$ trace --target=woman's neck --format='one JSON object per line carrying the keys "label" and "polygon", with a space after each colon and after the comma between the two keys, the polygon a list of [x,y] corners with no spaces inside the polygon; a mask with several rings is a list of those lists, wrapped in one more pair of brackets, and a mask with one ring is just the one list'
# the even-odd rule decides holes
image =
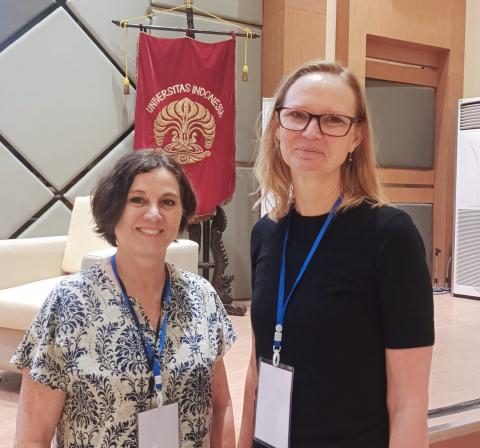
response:
{"label": "woman's neck", "polygon": [[298,213],[303,216],[316,216],[328,213],[331,209],[335,201],[340,194],[340,177],[338,172],[338,175],[327,176],[320,178],[317,176],[292,176],[292,180],[295,198],[295,207]]}
{"label": "woman's neck", "polygon": [[164,257],[157,258],[133,256],[130,254],[126,254],[119,248],[117,251],[116,258],[118,273],[129,295],[134,297],[142,301],[155,301],[160,300],[166,277],[166,270]]}

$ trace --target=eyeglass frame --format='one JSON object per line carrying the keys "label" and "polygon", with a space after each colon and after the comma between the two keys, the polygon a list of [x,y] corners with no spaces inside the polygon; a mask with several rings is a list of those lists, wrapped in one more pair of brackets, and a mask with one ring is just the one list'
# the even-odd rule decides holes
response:
{"label": "eyeglass frame", "polygon": [[[357,124],[363,121],[361,118],[356,117],[352,117],[340,114],[331,113],[321,114],[312,114],[304,110],[290,107],[279,106],[274,109],[278,113],[278,117],[279,125],[283,128],[295,132],[303,132],[309,125],[314,117],[317,121],[318,127],[321,133],[328,136],[335,137],[343,137],[347,135],[352,128],[353,124]],[[351,122],[346,132],[342,135],[334,135],[324,132],[321,125],[320,121],[321,117],[326,115],[330,115],[339,116],[347,119]],[[300,129],[291,129],[283,126],[280,118],[280,112],[285,109],[296,110],[306,113],[309,117],[309,118],[304,128]]]}

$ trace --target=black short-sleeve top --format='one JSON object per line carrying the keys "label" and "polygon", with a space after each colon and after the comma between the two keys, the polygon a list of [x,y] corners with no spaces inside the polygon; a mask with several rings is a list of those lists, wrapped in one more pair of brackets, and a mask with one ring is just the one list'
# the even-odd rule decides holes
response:
{"label": "black short-sleeve top", "polygon": [[[430,275],[427,267],[423,242],[409,215],[398,209],[386,206],[376,207],[365,203],[336,214],[312,259],[288,306],[284,322],[281,361],[294,367],[290,447],[381,448],[388,446],[388,417],[386,403],[385,349],[397,349],[430,346],[434,343],[433,301]],[[251,242],[253,294],[251,316],[256,343],[256,355],[271,359],[283,237],[290,220],[290,232],[286,253],[286,292],[290,291],[302,264],[327,215],[304,217],[294,210],[277,223],[264,216],[253,228]]]}

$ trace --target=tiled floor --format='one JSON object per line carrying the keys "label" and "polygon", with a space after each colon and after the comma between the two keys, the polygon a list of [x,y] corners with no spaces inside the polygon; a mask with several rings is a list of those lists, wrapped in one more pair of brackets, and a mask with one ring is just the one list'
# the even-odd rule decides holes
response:
{"label": "tiled floor", "polygon": [[0,372],[0,423],[0,448],[11,448],[15,429],[15,421],[21,378],[20,374]]}
{"label": "tiled floor", "polygon": [[[225,361],[233,403],[236,429],[238,431],[240,424],[243,401],[243,391],[245,376],[251,349],[250,320],[248,316],[242,317],[237,317],[233,316],[232,321],[239,334],[239,338],[232,348],[225,357]],[[15,423],[21,378],[20,374],[0,372],[0,419],[0,448],[11,448],[13,443],[15,428]]]}
{"label": "tiled floor", "polygon": [[[436,335],[430,383],[430,410],[470,400],[480,399],[480,330],[480,301],[454,298],[448,295],[435,296],[435,315]],[[231,317],[240,337],[225,358],[234,411],[235,421],[237,432],[240,424],[243,399],[244,379],[250,356],[251,341],[250,318],[246,317]],[[20,381],[20,376],[9,373],[3,375],[0,384],[0,448],[12,447]],[[480,411],[476,410],[440,417],[429,421],[429,427],[455,426],[461,433],[465,428],[464,423],[474,419],[476,425],[480,420]],[[437,442],[443,439],[442,433],[431,434],[431,440]],[[480,447],[480,445],[455,445],[454,446]]]}

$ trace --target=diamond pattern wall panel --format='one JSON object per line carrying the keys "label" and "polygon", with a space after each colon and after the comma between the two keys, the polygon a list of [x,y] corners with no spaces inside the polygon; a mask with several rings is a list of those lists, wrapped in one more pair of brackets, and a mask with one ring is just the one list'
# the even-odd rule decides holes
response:
{"label": "diamond pattern wall panel", "polygon": [[[261,39],[251,39],[248,43],[248,54],[249,76],[248,82],[242,81],[241,76],[244,59],[244,38],[237,38],[236,47],[236,76],[237,122],[236,161],[253,161],[256,135],[255,128],[257,118],[261,108]],[[166,13],[155,16],[154,21],[155,25],[178,27],[186,27],[185,15],[170,13]],[[195,17],[195,27],[199,29],[226,31],[231,31],[233,27],[208,19]],[[196,38],[201,41],[208,42],[213,42],[229,38],[225,36],[197,34]],[[151,33],[159,37],[170,38],[185,36],[181,33],[162,31],[155,31]],[[261,33],[261,29],[253,27],[252,30]]]}
{"label": "diamond pattern wall panel", "polygon": [[57,201],[31,225],[26,230],[20,234],[18,238],[42,237],[47,236],[54,236],[67,235],[70,221],[71,213],[69,209],[60,201]]}
{"label": "diamond pattern wall panel", "polygon": [[7,238],[26,222],[31,216],[35,214],[53,198],[52,192],[46,187],[0,143],[0,202],[1,208],[0,231],[0,238]]}
{"label": "diamond pattern wall panel", "polygon": [[[94,2],[90,0],[68,0],[67,4],[84,25],[107,51],[118,64],[124,69],[125,47],[125,31],[112,23],[112,19],[118,19],[118,20],[143,16],[150,12],[150,0],[103,0],[99,2]],[[131,80],[136,80],[136,56],[138,31],[129,29],[127,33],[128,37],[128,67],[129,75]]]}
{"label": "diamond pattern wall panel", "polygon": [[59,8],[0,54],[0,72],[2,76],[0,87],[0,131],[29,162],[56,188],[61,189],[121,135],[133,122],[135,95],[126,96],[122,94],[122,76],[65,11]]}
{"label": "diamond pattern wall panel", "polygon": [[4,42],[4,41],[27,24],[34,18],[48,7],[56,3],[52,0],[0,0],[0,43]]}
{"label": "diamond pattern wall panel", "polygon": [[72,204],[77,196],[86,196],[90,195],[98,180],[106,170],[110,167],[122,156],[133,151],[133,132],[132,132],[104,158],[97,164],[69,190],[65,194],[65,196]]}
{"label": "diamond pattern wall panel", "polygon": [[253,176],[251,168],[236,168],[237,181],[236,190],[232,201],[224,207],[227,217],[227,228],[223,235],[223,240],[229,259],[229,265],[226,272],[235,275],[232,294],[235,299],[240,299],[251,298],[250,237],[251,230],[258,219],[258,211],[252,209],[255,200],[250,194],[255,190]]}
{"label": "diamond pattern wall panel", "polygon": [[[229,1],[207,0],[196,0],[192,3],[197,7],[216,15],[245,23],[252,24],[261,25],[262,23],[263,2],[258,0],[243,0]],[[177,0],[155,0],[151,3],[155,6],[170,8],[177,6],[182,3]],[[194,8],[194,13],[197,14],[197,12]]]}

